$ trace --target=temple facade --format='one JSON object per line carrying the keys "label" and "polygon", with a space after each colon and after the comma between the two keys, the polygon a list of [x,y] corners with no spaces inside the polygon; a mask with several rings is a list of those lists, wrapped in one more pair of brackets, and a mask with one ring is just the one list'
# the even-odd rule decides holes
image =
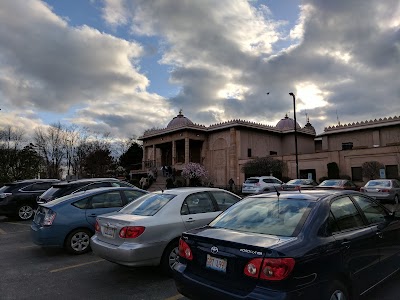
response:
{"label": "temple facade", "polygon": [[[268,156],[285,161],[288,167],[283,176],[296,179],[294,120],[286,116],[274,126],[270,126],[243,120],[233,120],[208,126],[196,124],[179,112],[177,116],[173,118],[165,128],[148,130],[139,138],[143,143],[144,151],[142,169],[145,170],[154,167],[171,166],[179,173],[188,162],[195,162],[204,165],[210,174],[210,178],[215,186],[226,186],[229,179],[233,178],[236,184],[242,184],[247,176],[242,171],[242,165],[255,158]],[[323,134],[316,135],[316,131],[309,121],[303,128],[296,123],[298,156],[300,177],[305,178],[311,176],[316,180],[327,175],[327,163],[336,162],[339,167],[341,175],[347,175],[357,182],[363,182],[368,179],[362,178],[361,167],[363,162],[374,160],[381,162],[385,167],[387,177],[399,178],[400,150],[400,117],[394,117],[324,128]]]}

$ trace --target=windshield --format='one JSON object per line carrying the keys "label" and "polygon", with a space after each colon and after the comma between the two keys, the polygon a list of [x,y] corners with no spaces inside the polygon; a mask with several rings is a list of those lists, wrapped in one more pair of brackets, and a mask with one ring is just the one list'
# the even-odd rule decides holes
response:
{"label": "windshield", "polygon": [[295,180],[291,180],[287,182],[288,185],[293,184],[293,185],[298,184],[304,184],[304,181],[300,179],[293,179]]}
{"label": "windshield", "polygon": [[390,186],[390,181],[369,181],[366,185],[366,186],[371,187],[377,186],[382,187],[390,187],[391,185]]}
{"label": "windshield", "polygon": [[275,198],[250,198],[237,203],[210,223],[210,227],[224,228],[238,231],[283,236],[296,236],[300,230],[311,209],[312,202],[303,200],[289,199],[279,200]]}
{"label": "windshield", "polygon": [[173,198],[177,195],[167,194],[162,194],[147,194],[139,198],[126,206],[119,211],[122,213],[135,215],[146,216],[153,216]]}
{"label": "windshield", "polygon": [[52,198],[53,199],[61,197],[65,195],[71,194],[76,188],[77,187],[66,185],[57,185],[53,186],[44,192],[40,197],[40,198],[44,199],[48,199]]}
{"label": "windshield", "polygon": [[11,191],[15,185],[4,185],[4,186],[0,188],[0,193],[5,193]]}

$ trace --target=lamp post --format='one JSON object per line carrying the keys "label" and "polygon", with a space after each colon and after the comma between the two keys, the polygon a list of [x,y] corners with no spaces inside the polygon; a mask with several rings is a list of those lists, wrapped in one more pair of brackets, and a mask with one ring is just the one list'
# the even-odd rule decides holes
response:
{"label": "lamp post", "polygon": [[298,154],[297,137],[297,129],[296,112],[295,101],[295,97],[294,93],[290,92],[289,95],[291,95],[293,99],[294,115],[294,124],[295,142],[295,150],[296,168],[296,178],[299,178],[298,160]]}

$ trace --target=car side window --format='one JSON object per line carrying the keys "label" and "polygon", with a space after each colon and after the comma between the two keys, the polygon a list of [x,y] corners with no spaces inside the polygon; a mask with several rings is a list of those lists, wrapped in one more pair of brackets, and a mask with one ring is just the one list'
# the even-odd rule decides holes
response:
{"label": "car side window", "polygon": [[386,211],[378,204],[365,197],[357,195],[352,196],[356,202],[360,207],[364,214],[369,224],[375,224],[384,222],[387,215]]}
{"label": "car side window", "polygon": [[275,182],[271,179],[263,179],[263,182],[266,183],[273,183]]}
{"label": "car side window", "polygon": [[231,206],[240,200],[241,199],[239,199],[233,195],[223,191],[219,191],[215,192],[211,192],[211,193],[215,199],[219,207],[219,210],[224,211],[229,207]]}
{"label": "car side window", "polygon": [[127,198],[127,202],[129,203],[141,196],[145,194],[144,192],[133,190],[135,191],[128,190],[130,191],[123,191],[126,198]]}
{"label": "car side window", "polygon": [[122,207],[123,205],[121,197],[119,191],[112,191],[114,192],[109,192],[96,195],[94,195],[91,199],[91,204],[90,208],[103,208],[118,207]]}
{"label": "car side window", "polygon": [[183,215],[192,214],[205,213],[212,212],[216,211],[215,206],[214,208],[213,202],[208,193],[204,192],[199,192],[201,193],[196,193],[188,196],[184,201],[181,208],[181,214]]}
{"label": "car side window", "polygon": [[78,208],[83,209],[87,208],[89,198],[86,198],[79,200],[71,204],[74,206]]}
{"label": "car side window", "polygon": [[364,226],[364,224],[361,216],[354,204],[349,197],[346,196],[335,200],[331,205],[331,212],[335,219],[338,229],[341,231],[358,228],[359,227]]}
{"label": "car side window", "polygon": [[399,188],[400,186],[398,182],[396,181],[392,181],[392,184],[394,188]]}
{"label": "car side window", "polygon": [[44,191],[48,189],[52,186],[52,183],[50,181],[49,183],[45,182],[46,183],[35,183],[26,187],[25,187],[21,190],[26,191]]}

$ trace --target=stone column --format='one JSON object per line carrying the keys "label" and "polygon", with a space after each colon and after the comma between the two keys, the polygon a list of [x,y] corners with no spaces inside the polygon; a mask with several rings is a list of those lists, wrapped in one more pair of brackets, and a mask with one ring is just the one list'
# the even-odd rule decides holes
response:
{"label": "stone column", "polygon": [[145,170],[145,162],[147,155],[147,147],[145,146],[143,147],[143,151],[142,166],[142,170]]}
{"label": "stone column", "polygon": [[231,127],[230,132],[230,139],[228,165],[228,174],[229,178],[227,178],[228,181],[231,177],[234,180],[236,185],[240,184],[238,181],[238,177],[239,175],[237,171],[237,161],[238,163],[237,157],[236,136],[236,129]]}
{"label": "stone column", "polygon": [[172,142],[172,166],[175,166],[176,162],[176,142],[174,139]]}
{"label": "stone column", "polygon": [[156,158],[156,146],[157,145],[153,144],[153,150],[152,161],[153,159],[152,165],[153,163],[155,168]]}
{"label": "stone column", "polygon": [[187,136],[185,139],[185,164],[188,164],[190,160],[190,152],[189,143],[189,139]]}

